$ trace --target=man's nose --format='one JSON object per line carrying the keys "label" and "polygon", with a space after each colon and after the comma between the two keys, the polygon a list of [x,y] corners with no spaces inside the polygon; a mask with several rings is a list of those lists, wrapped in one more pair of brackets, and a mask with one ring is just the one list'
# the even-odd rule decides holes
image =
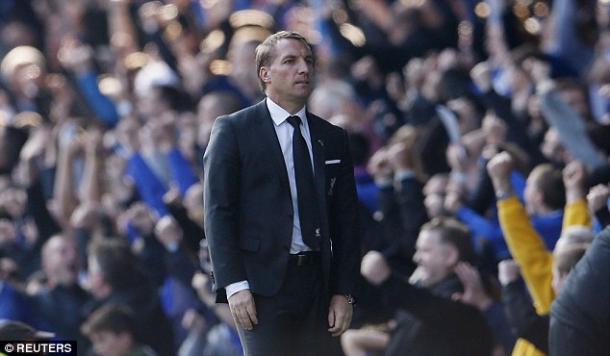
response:
{"label": "man's nose", "polygon": [[412,258],[413,262],[416,262],[414,263],[418,264],[420,259],[420,254],[417,252],[415,252]]}
{"label": "man's nose", "polygon": [[307,74],[310,70],[310,67],[306,60],[302,59],[298,61],[298,69],[299,73]]}

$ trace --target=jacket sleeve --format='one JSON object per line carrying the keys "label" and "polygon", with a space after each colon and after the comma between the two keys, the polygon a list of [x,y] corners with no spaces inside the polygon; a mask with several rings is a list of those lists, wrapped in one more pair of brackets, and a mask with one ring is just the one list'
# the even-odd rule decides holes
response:
{"label": "jacket sleeve", "polygon": [[479,310],[469,305],[446,298],[435,295],[426,289],[413,286],[393,274],[382,286],[387,305],[404,309],[428,327],[432,328],[440,340],[454,340],[451,345],[457,349],[451,354],[460,355],[490,355],[493,341],[493,335],[484,317]]}
{"label": "jacket sleeve", "polygon": [[551,286],[552,276],[552,254],[547,250],[543,240],[534,229],[522,203],[515,197],[511,197],[498,202],[498,213],[502,230],[511,253],[516,262],[520,266],[522,275],[532,296],[538,315],[548,314],[554,297],[554,293]]}
{"label": "jacket sleeve", "polygon": [[549,319],[549,315],[541,316],[537,315],[529,297],[528,293],[522,281],[516,281],[505,286],[502,291],[502,299],[507,317],[511,327],[516,336],[524,339],[530,342],[540,350],[544,352],[548,352],[548,341]]}
{"label": "jacket sleeve", "polygon": [[461,207],[456,213],[457,218],[465,224],[466,224],[473,235],[484,239],[490,241],[502,236],[501,231],[499,231],[497,224],[479,214],[475,211],[467,207]]}
{"label": "jacket sleeve", "polygon": [[449,328],[448,323],[462,318],[464,313],[477,312],[474,308],[462,303],[446,298],[435,295],[426,289],[413,286],[394,274],[382,285],[384,301],[388,306],[402,308],[414,316],[419,320],[424,322]]}
{"label": "jacket sleeve", "polygon": [[337,177],[336,188],[331,209],[331,213],[333,224],[332,249],[333,255],[331,269],[331,292],[335,294],[354,294],[354,281],[358,279],[360,264],[361,235],[360,223],[357,210],[358,204],[352,160],[351,159],[347,134],[342,130],[343,137],[341,139],[343,146],[341,153],[341,159],[346,163],[341,165],[341,170]]}
{"label": "jacket sleeve", "polygon": [[567,204],[565,209],[562,230],[563,232],[568,227],[577,225],[591,227],[592,225],[591,217],[588,210],[587,202],[583,199],[582,199],[570,204]]}
{"label": "jacket sleeve", "polygon": [[603,229],[609,225],[610,225],[610,212],[607,207],[604,207],[595,212],[595,217],[597,221],[597,222],[600,226],[602,230]]}
{"label": "jacket sleeve", "polygon": [[205,213],[204,228],[208,241],[213,270],[216,289],[223,288],[232,283],[247,279],[238,245],[238,235],[237,230],[239,215],[240,160],[238,144],[233,128],[228,118],[218,118],[213,127],[209,144],[204,155],[204,209]]}
{"label": "jacket sleeve", "polygon": [[113,127],[117,124],[120,119],[120,117],[114,104],[108,97],[102,94],[98,86],[95,72],[90,71],[77,76],[76,80],[80,90],[83,94],[87,102],[91,107],[95,113],[106,126]]}
{"label": "jacket sleeve", "polygon": [[127,166],[127,173],[134,181],[136,188],[146,205],[150,208],[160,217],[167,215],[168,213],[167,209],[163,200],[163,196],[167,191],[167,189],[158,177],[153,171],[140,153],[137,153],[129,158]]}
{"label": "jacket sleeve", "polygon": [[[386,238],[390,244],[383,251],[384,256],[388,259],[393,268],[410,261],[415,249],[415,245],[420,228],[427,220],[427,213],[423,202],[424,200],[421,183],[413,176],[403,178],[400,182],[401,186],[400,192],[392,190],[387,192],[389,188],[385,188],[386,192],[392,195],[396,204],[392,207],[384,202],[384,223],[386,223]],[[393,208],[395,212],[388,211],[388,208]],[[387,196],[384,200],[388,200]]]}

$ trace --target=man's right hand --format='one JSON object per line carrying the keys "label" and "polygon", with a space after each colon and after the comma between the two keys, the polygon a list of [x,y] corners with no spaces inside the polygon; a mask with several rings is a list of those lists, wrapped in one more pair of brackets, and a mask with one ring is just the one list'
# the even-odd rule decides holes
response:
{"label": "man's right hand", "polygon": [[393,175],[393,170],[391,165],[389,159],[388,153],[386,148],[382,148],[377,151],[371,158],[367,168],[370,174],[373,175],[375,180],[378,181],[391,180]]}
{"label": "man's right hand", "polygon": [[512,189],[510,175],[514,165],[512,158],[507,152],[502,152],[497,154],[488,162],[487,166],[487,170],[495,189],[497,194],[500,191],[507,191]]}
{"label": "man's right hand", "polygon": [[254,300],[251,291],[246,289],[229,296],[228,301],[231,313],[238,327],[247,330],[252,330],[254,326],[258,324]]}
{"label": "man's right hand", "polygon": [[599,184],[590,189],[589,194],[588,192],[587,198],[589,209],[592,214],[594,214],[601,209],[606,207],[610,194],[610,190],[608,186],[601,184]]}
{"label": "man's right hand", "polygon": [[587,173],[584,164],[579,161],[572,161],[564,168],[562,173],[564,185],[566,190],[566,203],[572,203],[585,198],[586,194],[585,186],[586,182],[586,177]]}
{"label": "man's right hand", "polygon": [[498,265],[498,278],[501,285],[505,286],[519,279],[520,273],[520,269],[518,264],[513,260],[502,260]]}
{"label": "man's right hand", "polygon": [[391,270],[384,257],[380,252],[375,251],[371,250],[362,258],[361,267],[361,274],[367,281],[373,285],[378,286],[380,285],[389,278],[391,274]]}

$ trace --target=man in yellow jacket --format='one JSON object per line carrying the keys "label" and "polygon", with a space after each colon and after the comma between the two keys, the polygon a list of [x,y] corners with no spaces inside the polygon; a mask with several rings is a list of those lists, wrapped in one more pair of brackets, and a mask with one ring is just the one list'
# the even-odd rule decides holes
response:
{"label": "man in yellow jacket", "polygon": [[[506,151],[496,155],[488,164],[487,169],[494,186],[497,199],[499,217],[502,230],[511,254],[521,269],[521,273],[532,296],[536,310],[539,315],[548,314],[555,295],[552,287],[553,273],[553,255],[546,247],[543,240],[533,228],[526,210],[524,206],[513,193],[510,175],[514,165],[511,157]],[[565,168],[563,178],[566,190],[566,204],[562,232],[569,226],[590,226],[591,222],[585,198],[584,183],[585,174],[584,167],[579,162],[573,162]],[[523,340],[519,340],[513,351],[513,355],[526,356],[544,354]]]}

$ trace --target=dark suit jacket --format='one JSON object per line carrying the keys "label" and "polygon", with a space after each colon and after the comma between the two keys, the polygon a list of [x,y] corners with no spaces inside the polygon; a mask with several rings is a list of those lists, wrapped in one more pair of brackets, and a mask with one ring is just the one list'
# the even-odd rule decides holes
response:
{"label": "dark suit jacket", "polygon": [[[224,286],[243,280],[248,280],[252,293],[270,297],[277,293],[284,279],[291,245],[293,224],[293,211],[286,166],[269,111],[264,100],[255,105],[216,120],[204,158],[204,191],[205,233],[208,240],[218,301],[226,301]],[[314,115],[307,113],[313,151],[316,187],[321,214],[321,251],[325,286],[329,294],[351,294],[359,269],[360,233],[358,225],[356,191],[346,132]],[[328,164],[333,160],[341,163]]]}

